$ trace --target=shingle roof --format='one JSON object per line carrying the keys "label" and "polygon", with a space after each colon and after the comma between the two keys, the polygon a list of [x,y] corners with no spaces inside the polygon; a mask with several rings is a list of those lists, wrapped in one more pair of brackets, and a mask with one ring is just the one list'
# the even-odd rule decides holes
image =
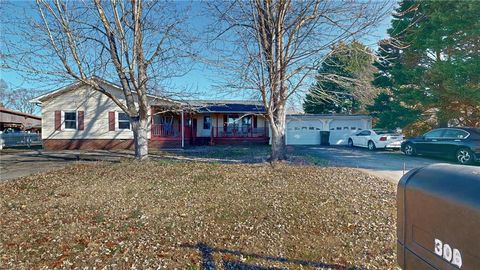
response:
{"label": "shingle roof", "polygon": [[265,107],[259,101],[251,100],[192,100],[185,102],[196,110],[196,111],[205,113],[209,112],[214,113],[265,113]]}
{"label": "shingle roof", "polygon": [[266,112],[264,106],[259,105],[243,104],[220,104],[216,105],[208,105],[201,107],[197,108],[197,111],[202,112],[212,112],[225,113],[229,112],[234,113],[262,113]]}
{"label": "shingle roof", "polygon": [[39,120],[41,120],[41,117],[34,115],[18,111],[17,111],[10,109],[4,107],[0,105],[0,112],[2,112],[17,115],[22,116]]}
{"label": "shingle roof", "polygon": [[[75,89],[80,86],[85,85],[81,82],[77,81],[78,82],[75,82],[55,90],[48,92],[33,99],[29,102],[37,103],[41,104],[41,102],[47,100],[52,97],[54,97]],[[98,83],[102,83],[111,86],[113,90],[114,89],[118,90],[122,90],[122,88],[118,85],[110,82],[101,78],[94,76],[93,75],[92,79],[97,80]],[[182,103],[166,97],[151,94],[147,94],[147,97],[151,99],[158,100],[156,99],[161,100],[173,103],[180,104]],[[133,90],[132,92],[134,95],[136,94]]]}

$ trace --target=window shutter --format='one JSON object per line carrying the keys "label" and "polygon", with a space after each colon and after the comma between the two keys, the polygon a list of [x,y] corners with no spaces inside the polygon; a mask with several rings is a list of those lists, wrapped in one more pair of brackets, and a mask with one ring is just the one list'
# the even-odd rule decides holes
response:
{"label": "window shutter", "polygon": [[77,124],[78,130],[84,130],[84,111],[79,111],[77,112],[78,116],[77,115],[78,119],[78,126]]}
{"label": "window shutter", "polygon": [[115,112],[109,112],[109,131],[115,131]]}
{"label": "window shutter", "polygon": [[253,115],[253,128],[257,128],[257,116],[255,115]]}
{"label": "window shutter", "polygon": [[55,130],[61,130],[61,111],[55,111],[54,114],[54,124]]}

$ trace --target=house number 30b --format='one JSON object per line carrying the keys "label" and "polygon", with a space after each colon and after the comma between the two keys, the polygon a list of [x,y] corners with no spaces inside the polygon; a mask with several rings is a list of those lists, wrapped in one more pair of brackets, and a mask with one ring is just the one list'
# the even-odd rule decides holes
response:
{"label": "house number 30b", "polygon": [[462,260],[460,251],[456,248],[452,248],[449,244],[445,243],[444,244],[441,240],[435,239],[435,243],[434,250],[435,254],[441,257],[452,264],[460,268],[461,268],[462,264]]}

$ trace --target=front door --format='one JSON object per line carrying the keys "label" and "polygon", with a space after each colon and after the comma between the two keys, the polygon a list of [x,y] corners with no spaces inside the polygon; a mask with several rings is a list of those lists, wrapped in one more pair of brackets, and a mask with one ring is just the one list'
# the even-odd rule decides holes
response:
{"label": "front door", "polygon": [[192,118],[192,125],[191,134],[192,144],[195,144],[195,140],[197,133],[197,120],[196,118]]}

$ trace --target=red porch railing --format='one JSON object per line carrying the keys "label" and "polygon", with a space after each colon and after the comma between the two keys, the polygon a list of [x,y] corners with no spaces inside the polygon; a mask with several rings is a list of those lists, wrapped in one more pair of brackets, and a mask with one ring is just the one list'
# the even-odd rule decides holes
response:
{"label": "red porch railing", "polygon": [[227,138],[236,138],[257,137],[266,137],[267,135],[267,129],[263,127],[260,127],[254,128],[250,126],[245,126],[227,125],[229,126],[217,127],[213,127],[212,130],[212,137]]}
{"label": "red porch railing", "polygon": [[179,125],[165,124],[152,124],[152,136],[157,137],[181,137],[181,135]]}

